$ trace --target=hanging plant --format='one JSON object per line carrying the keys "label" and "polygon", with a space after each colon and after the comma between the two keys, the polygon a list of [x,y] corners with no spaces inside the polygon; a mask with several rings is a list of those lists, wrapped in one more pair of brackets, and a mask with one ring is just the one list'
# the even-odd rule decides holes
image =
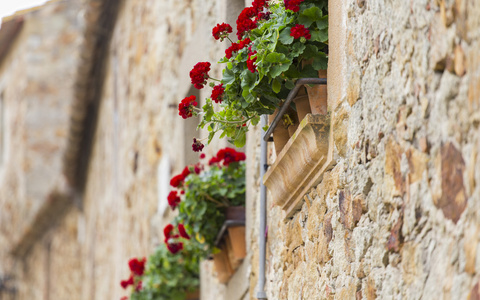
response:
{"label": "hanging plant", "polygon": [[[191,236],[204,245],[205,253],[209,254],[216,251],[214,244],[217,235],[225,220],[225,208],[233,206],[245,206],[245,154],[228,147],[218,151],[216,155],[209,160],[208,164],[202,163],[186,167],[182,172],[171,179],[170,183],[173,188],[168,197],[169,204],[172,209],[178,209],[178,214],[170,226],[181,225],[179,236]],[[201,155],[203,161],[205,156]],[[167,244],[171,243],[168,239]]]}
{"label": "hanging plant", "polygon": [[286,97],[298,78],[307,77],[318,77],[318,71],[327,69],[328,54],[328,21],[327,0],[285,0],[281,3],[271,3],[265,0],[255,0],[251,6],[244,9],[236,20],[238,41],[234,42],[229,38],[234,29],[228,24],[218,24],[211,33],[216,40],[231,42],[224,55],[218,62],[225,65],[221,79],[212,78],[209,74],[211,66],[210,62],[200,62],[195,65],[190,74],[192,84],[199,90],[209,84],[212,88],[212,93],[202,108],[196,108],[197,102],[193,95],[184,99],[179,106],[179,114],[184,118],[199,114],[203,117],[198,127],[209,129],[208,143],[220,131],[220,138],[226,137],[239,148],[245,144],[249,124],[256,125],[261,114],[271,114]]}

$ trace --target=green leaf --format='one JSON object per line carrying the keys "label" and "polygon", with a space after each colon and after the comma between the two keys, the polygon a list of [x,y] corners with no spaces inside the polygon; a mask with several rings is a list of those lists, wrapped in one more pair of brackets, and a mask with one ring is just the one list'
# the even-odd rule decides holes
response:
{"label": "green leaf", "polygon": [[285,54],[281,53],[278,53],[274,52],[267,55],[266,60],[267,62],[276,63],[283,63],[287,61]]}
{"label": "green leaf", "polygon": [[276,65],[271,68],[271,74],[272,78],[278,77],[281,73],[288,70],[290,66],[290,64],[282,64],[280,65]]}
{"label": "green leaf", "polygon": [[312,65],[306,65],[301,72],[300,77],[303,78],[317,78],[318,76],[318,72],[315,70],[314,69]]}
{"label": "green leaf", "polygon": [[290,36],[291,32],[291,28],[290,27],[286,27],[288,28],[283,29],[279,36],[279,40],[282,44],[287,45],[291,44],[293,42],[294,38],[293,36]]}
{"label": "green leaf", "polygon": [[305,44],[301,43],[295,43],[292,45],[292,49],[291,54],[295,57],[297,57],[302,54],[306,47]]}
{"label": "green leaf", "polygon": [[276,93],[280,92],[281,88],[281,84],[278,80],[274,79],[272,83],[272,90]]}
{"label": "green leaf", "polygon": [[319,19],[320,21],[323,16],[321,9],[315,6],[312,7],[307,9],[306,9],[299,13],[298,19],[299,23],[304,25],[306,27],[310,27],[312,23],[318,21]]}
{"label": "green leaf", "polygon": [[310,31],[311,37],[311,41],[326,42],[328,39],[328,31],[326,30],[313,30],[315,31]]}
{"label": "green leaf", "polygon": [[235,73],[231,70],[229,68],[225,68],[224,70],[223,68],[223,77],[221,81],[222,83],[227,84],[232,84],[235,80]]}
{"label": "green leaf", "polygon": [[320,19],[316,21],[317,29],[322,30],[324,29],[328,29],[328,15],[326,15],[320,18]]}
{"label": "green leaf", "polygon": [[315,70],[326,70],[327,68],[328,62],[328,58],[325,53],[319,52],[317,56],[313,59],[313,61],[312,65]]}
{"label": "green leaf", "polygon": [[289,80],[288,79],[285,83],[285,87],[290,90],[294,88],[295,87],[295,83],[293,81]]}
{"label": "green leaf", "polygon": [[235,139],[234,144],[236,147],[240,148],[244,146],[246,142],[246,132],[242,130],[239,134]]}

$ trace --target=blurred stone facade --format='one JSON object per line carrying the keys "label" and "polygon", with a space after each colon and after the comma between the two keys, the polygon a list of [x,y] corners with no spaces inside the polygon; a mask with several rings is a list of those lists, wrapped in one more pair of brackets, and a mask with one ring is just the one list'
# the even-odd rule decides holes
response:
{"label": "blurred stone facade", "polygon": [[[209,89],[192,90],[188,73],[197,61],[212,61],[214,78],[221,75],[221,66],[214,66],[226,47],[211,37],[211,28],[222,21],[234,24],[245,0],[177,1],[137,0],[81,0],[75,1],[52,1],[32,11],[20,13],[3,22],[18,22],[18,31],[2,25],[0,37],[7,36],[10,46],[4,55],[0,44],[0,219],[0,279],[13,276],[9,284],[17,289],[16,299],[118,299],[127,294],[118,283],[129,276],[128,258],[148,256],[163,239],[162,228],[173,217],[166,205],[169,177],[198,159],[191,149],[192,137],[206,137],[206,132],[195,132],[195,120],[186,122],[178,116],[177,105],[182,98],[195,92],[201,98],[209,97]],[[480,21],[480,5],[473,0],[430,0],[410,1],[330,0],[330,25],[329,106],[336,164],[306,196],[300,211],[287,221],[282,210],[267,199],[267,294],[270,299],[480,299],[479,277],[480,267],[480,157]],[[217,283],[211,262],[201,263],[201,299],[255,299],[258,278],[259,192],[259,130],[252,128],[247,138],[247,258],[226,286]],[[208,156],[226,144],[221,140],[205,148]],[[11,294],[0,287],[0,298]],[[269,149],[270,163],[274,163],[274,151]]]}

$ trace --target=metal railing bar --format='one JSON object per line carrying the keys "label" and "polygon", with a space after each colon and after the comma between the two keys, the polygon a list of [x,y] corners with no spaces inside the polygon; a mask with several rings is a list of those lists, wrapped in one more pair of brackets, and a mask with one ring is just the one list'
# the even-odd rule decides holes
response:
{"label": "metal railing bar", "polygon": [[285,102],[282,106],[272,122],[263,138],[266,141],[268,141],[272,133],[280,121],[282,117],[286,112],[290,104],[297,95],[301,87],[306,84],[316,84],[327,85],[327,78],[302,78],[297,80],[294,88],[290,92]]}

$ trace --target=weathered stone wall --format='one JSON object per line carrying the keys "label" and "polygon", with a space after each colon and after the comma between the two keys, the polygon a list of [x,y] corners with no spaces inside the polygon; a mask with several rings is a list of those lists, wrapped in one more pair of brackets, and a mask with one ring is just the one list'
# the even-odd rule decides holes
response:
{"label": "weathered stone wall", "polygon": [[73,98],[72,88],[79,55],[78,50],[82,37],[84,22],[78,15],[81,10],[80,1],[50,3],[39,9],[35,9],[25,14],[14,16],[14,20],[23,19],[23,26],[15,38],[10,41],[12,45],[9,52],[0,63],[0,92],[2,99],[1,119],[2,143],[0,169],[0,259],[0,276],[16,276],[15,269],[20,265],[14,263],[9,254],[16,246],[26,231],[30,230],[31,223],[41,206],[45,204],[53,190],[64,183],[61,173],[62,159],[69,120],[69,107]]}
{"label": "weathered stone wall", "polygon": [[[330,98],[334,141],[337,155],[336,166],[324,175],[323,181],[309,193],[300,212],[285,223],[278,207],[268,211],[268,238],[267,286],[269,299],[465,299],[478,299],[479,243],[480,164],[477,153],[480,146],[478,85],[479,61],[480,6],[474,1],[377,1],[349,0],[340,3],[345,21],[338,27],[344,31],[346,48],[331,48],[330,52],[339,50],[346,61],[342,91],[329,94],[344,95],[337,99]],[[330,23],[342,21],[330,18]]]}

